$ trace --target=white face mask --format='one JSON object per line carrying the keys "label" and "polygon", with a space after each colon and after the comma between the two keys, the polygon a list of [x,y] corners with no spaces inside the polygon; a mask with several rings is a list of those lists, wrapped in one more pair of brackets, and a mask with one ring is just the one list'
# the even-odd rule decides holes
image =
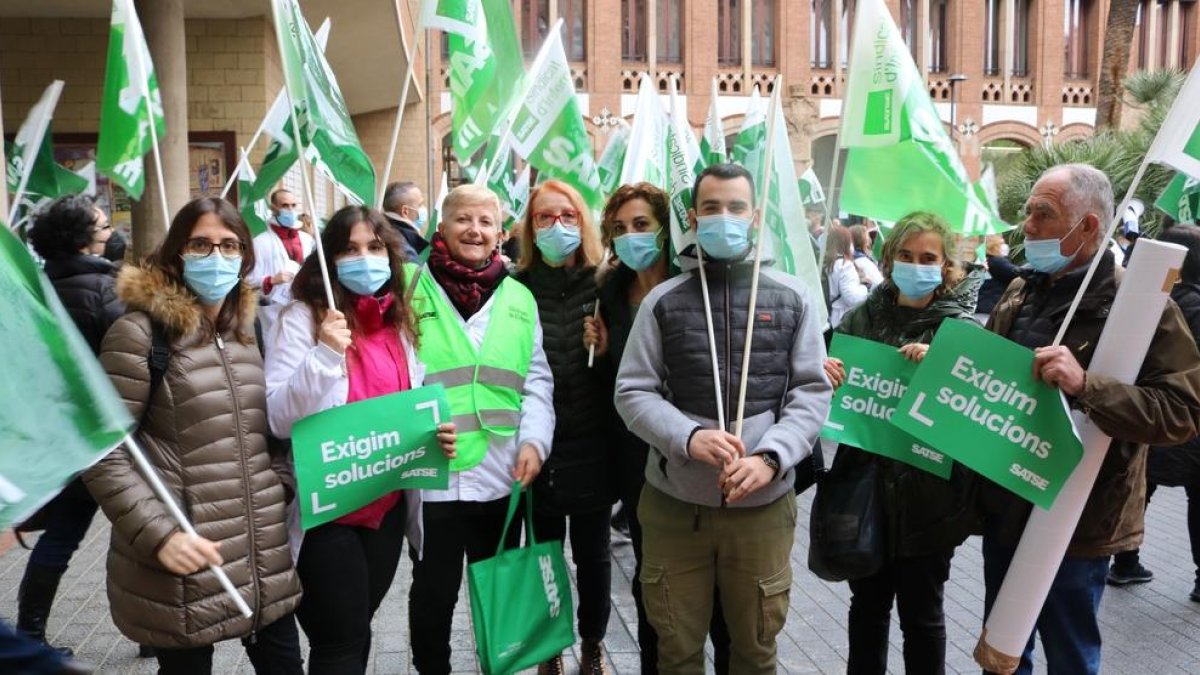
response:
{"label": "white face mask", "polygon": [[1008,257],[1010,253],[1010,246],[1007,244],[1001,244],[999,252],[1000,256],[1004,257]]}

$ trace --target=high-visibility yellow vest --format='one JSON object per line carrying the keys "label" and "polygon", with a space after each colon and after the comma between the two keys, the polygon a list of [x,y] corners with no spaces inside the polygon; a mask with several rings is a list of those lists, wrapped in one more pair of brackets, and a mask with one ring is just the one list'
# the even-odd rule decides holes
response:
{"label": "high-visibility yellow vest", "polygon": [[[488,325],[481,346],[477,349],[465,332],[458,310],[447,300],[427,269],[423,269],[413,294],[412,306],[419,338],[418,355],[426,367],[425,384],[441,383],[446,389],[453,421],[457,429],[457,457],[450,462],[450,471],[464,471],[480,464],[485,457],[490,435],[512,437],[518,430],[524,386],[533,353],[536,317],[536,302],[526,287],[510,278],[505,278],[494,292]],[[416,267],[408,265],[408,275],[416,273]]]}

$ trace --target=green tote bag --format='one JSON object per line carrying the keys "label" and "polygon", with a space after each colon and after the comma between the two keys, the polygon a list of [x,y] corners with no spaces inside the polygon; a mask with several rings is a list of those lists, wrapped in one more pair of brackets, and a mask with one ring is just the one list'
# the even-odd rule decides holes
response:
{"label": "green tote bag", "polygon": [[572,596],[561,541],[537,543],[532,526],[532,492],[526,493],[527,545],[504,551],[503,545],[519,505],[521,488],[518,481],[513,487],[504,528],[495,557],[468,565],[469,591],[477,651],[483,672],[492,675],[503,675],[539,664],[559,654],[574,643]]}

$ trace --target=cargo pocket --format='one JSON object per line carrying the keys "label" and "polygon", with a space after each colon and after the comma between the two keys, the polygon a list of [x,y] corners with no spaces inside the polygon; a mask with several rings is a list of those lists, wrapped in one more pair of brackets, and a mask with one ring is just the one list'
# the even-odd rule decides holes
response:
{"label": "cargo pocket", "polygon": [[669,587],[665,570],[662,566],[643,563],[639,578],[642,588],[642,600],[647,616],[658,635],[665,637],[674,635],[669,596]]}
{"label": "cargo pocket", "polygon": [[782,569],[769,577],[759,580],[758,584],[760,607],[760,615],[758,637],[760,644],[766,644],[772,642],[784,626],[789,605],[790,591],[792,580],[792,570],[789,560]]}

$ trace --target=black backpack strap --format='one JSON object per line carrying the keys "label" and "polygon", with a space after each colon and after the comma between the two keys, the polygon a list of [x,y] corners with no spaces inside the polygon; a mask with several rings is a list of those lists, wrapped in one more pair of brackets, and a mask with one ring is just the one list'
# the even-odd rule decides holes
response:
{"label": "black backpack strap", "polygon": [[156,393],[160,387],[165,376],[168,367],[170,355],[170,342],[165,326],[161,323],[152,319],[151,324],[152,340],[148,360],[150,379],[150,387],[145,411],[148,411]]}

